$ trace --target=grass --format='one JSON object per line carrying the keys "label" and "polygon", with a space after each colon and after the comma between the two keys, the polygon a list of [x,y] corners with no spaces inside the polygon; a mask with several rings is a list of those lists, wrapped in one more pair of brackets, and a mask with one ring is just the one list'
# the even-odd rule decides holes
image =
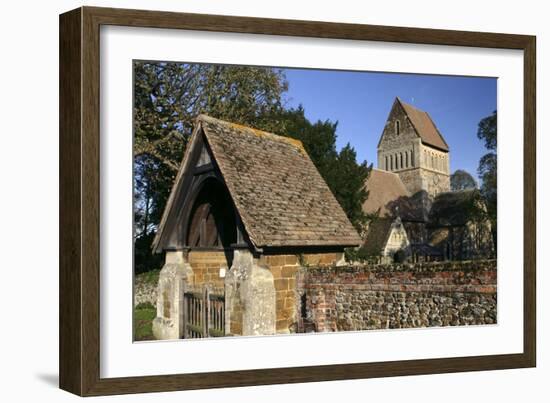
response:
{"label": "grass", "polygon": [[[134,341],[155,340],[152,331],[152,322],[156,315],[156,307],[150,303],[140,303],[134,307]],[[160,270],[152,270],[147,272],[141,273],[135,276],[136,283],[149,284],[154,285],[158,284]]]}
{"label": "grass", "polygon": [[155,340],[152,332],[152,322],[156,315],[156,308],[152,304],[148,303],[142,303],[135,306],[134,311],[134,341]]}
{"label": "grass", "polygon": [[160,270],[153,270],[142,273],[136,275],[136,281],[138,281],[153,284],[155,285],[158,284]]}

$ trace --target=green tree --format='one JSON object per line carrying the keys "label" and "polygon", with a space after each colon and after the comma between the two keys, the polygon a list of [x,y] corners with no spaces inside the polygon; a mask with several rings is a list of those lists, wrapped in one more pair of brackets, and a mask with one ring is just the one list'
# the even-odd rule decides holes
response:
{"label": "green tree", "polygon": [[283,111],[279,119],[284,133],[289,136],[301,140],[310,157],[348,217],[357,229],[361,231],[367,219],[362,209],[362,205],[369,195],[365,187],[365,183],[372,167],[368,165],[366,161],[358,164],[355,150],[349,143],[338,152],[336,148],[337,130],[337,122],[332,122],[328,120],[311,123],[305,116],[304,108],[300,106],[297,108]]}
{"label": "green tree", "polygon": [[452,191],[457,191],[462,190],[473,189],[477,188],[477,184],[473,177],[467,171],[458,169],[451,175],[450,182]]}
{"label": "green tree", "polygon": [[481,188],[481,192],[487,208],[487,213],[491,221],[494,241],[496,248],[497,232],[497,142],[497,113],[495,110],[492,114],[484,118],[479,122],[477,135],[479,139],[483,140],[488,153],[481,157],[478,168],[478,174],[482,181]]}
{"label": "green tree", "polygon": [[158,268],[162,263],[157,256],[151,255],[150,246],[167,200],[188,140],[192,132],[194,118],[201,113],[206,113],[218,118],[277,132],[282,128],[277,118],[282,107],[282,95],[287,89],[287,83],[282,71],[277,69],[236,66],[225,66],[197,64],[136,62],[134,66],[134,227],[135,268],[137,272]]}
{"label": "green tree", "polygon": [[277,122],[271,118],[281,109],[281,94],[287,90],[288,85],[281,70],[269,68],[176,63],[162,63],[136,62],[134,66],[135,91],[134,96],[134,153],[136,157],[145,154],[153,157],[173,170],[177,171],[182,152],[193,127],[193,120],[199,113],[206,113],[218,118],[232,121],[246,125],[251,124],[260,129],[272,130],[277,128]]}
{"label": "green tree", "polygon": [[363,231],[364,227],[368,220],[367,216],[363,211],[362,207],[368,196],[368,192],[365,185],[367,179],[372,169],[372,164],[368,165],[366,160],[359,164],[356,158],[356,151],[349,143],[339,151],[334,171],[332,175],[333,181],[331,185],[331,189],[343,208],[350,220],[361,234]]}
{"label": "green tree", "polygon": [[371,168],[366,162],[357,163],[355,151],[349,144],[338,152],[336,148],[336,133],[337,123],[319,121],[312,123],[306,118],[303,107],[285,110],[281,96],[289,89],[284,73],[279,69],[238,66],[224,66],[178,63],[135,62],[134,67],[134,228],[135,267],[138,272],[158,268],[162,263],[159,257],[151,254],[150,245],[154,236],[186,146],[193,129],[194,118],[202,112],[217,118],[296,138],[302,141],[309,155],[335,196],[354,225],[360,230],[366,219],[361,208],[367,196],[364,184]]}

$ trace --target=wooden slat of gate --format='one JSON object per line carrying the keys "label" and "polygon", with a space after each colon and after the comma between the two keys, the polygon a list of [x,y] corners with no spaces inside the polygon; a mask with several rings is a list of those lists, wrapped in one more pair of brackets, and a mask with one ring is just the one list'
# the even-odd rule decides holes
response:
{"label": "wooden slat of gate", "polygon": [[217,337],[225,336],[225,297],[223,294],[211,293],[207,286],[203,292],[189,291],[184,293],[184,338],[194,338]]}
{"label": "wooden slat of gate", "polygon": [[223,294],[209,294],[209,326],[208,331],[209,337],[220,337],[225,336],[225,298]]}

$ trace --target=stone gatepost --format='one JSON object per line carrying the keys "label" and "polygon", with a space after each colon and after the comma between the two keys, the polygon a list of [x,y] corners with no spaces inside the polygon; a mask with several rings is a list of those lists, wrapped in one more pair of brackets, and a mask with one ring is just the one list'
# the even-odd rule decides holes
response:
{"label": "stone gatepost", "polygon": [[239,335],[271,335],[276,333],[276,299],[273,275],[267,266],[259,265],[249,250],[235,250],[232,266],[225,279],[226,334]]}
{"label": "stone gatepost", "polygon": [[157,316],[153,322],[153,333],[156,339],[160,340],[167,339],[178,339],[183,337],[183,294],[186,287],[193,283],[193,271],[187,260],[186,252],[182,251],[167,251],[164,265],[160,272],[159,278],[157,300]]}

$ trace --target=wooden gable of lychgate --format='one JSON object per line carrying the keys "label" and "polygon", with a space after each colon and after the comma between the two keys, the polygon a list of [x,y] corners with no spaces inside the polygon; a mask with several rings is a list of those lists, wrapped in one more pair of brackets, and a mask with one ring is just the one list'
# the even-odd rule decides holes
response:
{"label": "wooden gable of lychgate", "polygon": [[168,249],[199,248],[226,248],[242,239],[242,230],[239,218],[220,170],[216,163],[204,134],[201,130],[193,136],[183,169],[176,187],[172,191],[170,206],[159,241],[155,248],[157,252]]}

